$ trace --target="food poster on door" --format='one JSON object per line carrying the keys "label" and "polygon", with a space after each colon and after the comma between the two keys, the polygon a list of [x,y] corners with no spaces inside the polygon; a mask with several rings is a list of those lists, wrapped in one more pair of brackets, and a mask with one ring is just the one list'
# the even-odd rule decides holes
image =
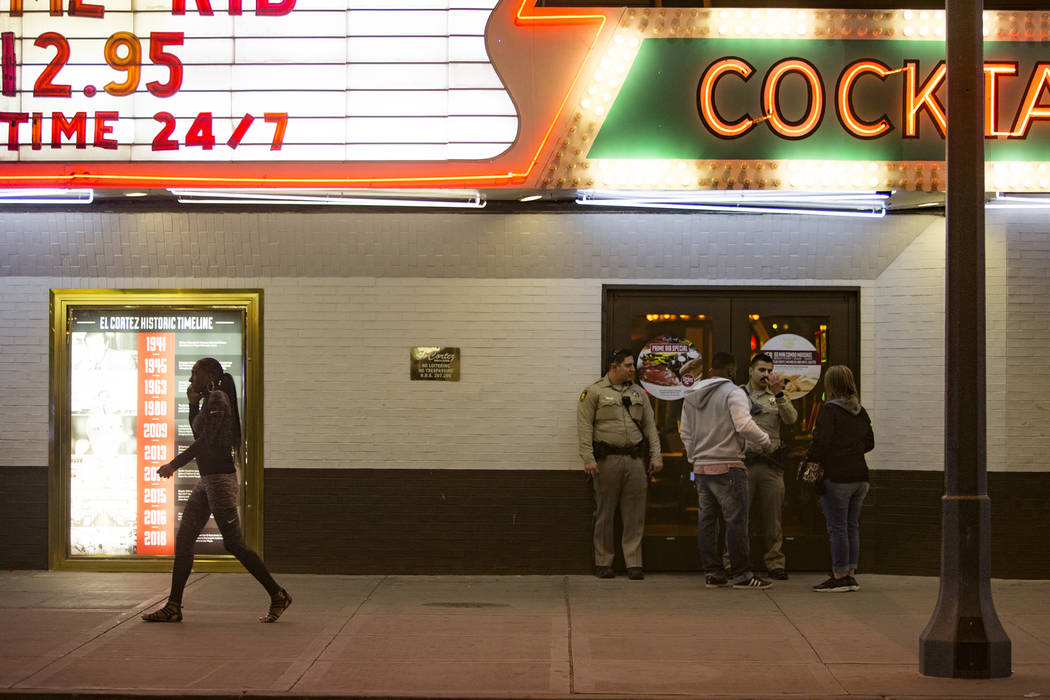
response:
{"label": "food poster on door", "polygon": [[772,337],[762,345],[761,351],[771,357],[775,370],[785,381],[784,391],[789,399],[794,400],[804,397],[812,391],[820,381],[822,366],[820,353],[810,340],[798,335],[786,333]]}
{"label": "food poster on door", "polygon": [[649,340],[638,353],[637,362],[638,379],[647,392],[657,398],[669,401],[681,399],[687,389],[702,378],[703,368],[701,353],[689,339],[670,335],[660,335]]}
{"label": "food poster on door", "polygon": [[[171,556],[174,551],[174,537],[183,509],[199,477],[195,461],[181,467],[171,479],[160,479],[156,471],[195,440],[189,422],[188,381],[193,364],[202,357],[215,357],[242,387],[243,322],[241,310],[125,309],[116,312],[87,309],[72,311],[70,341],[70,499],[68,552],[70,556]],[[211,519],[197,541],[195,551],[200,554],[225,554],[218,529]]]}

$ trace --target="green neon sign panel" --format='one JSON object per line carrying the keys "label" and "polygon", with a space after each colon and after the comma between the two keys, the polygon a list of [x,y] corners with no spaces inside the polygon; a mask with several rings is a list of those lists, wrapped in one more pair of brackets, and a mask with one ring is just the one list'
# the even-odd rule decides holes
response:
{"label": "green neon sign panel", "polygon": [[[943,41],[817,40],[812,39],[754,40],[707,38],[653,38],[642,41],[638,54],[586,157],[593,159],[940,161],[944,159],[944,139],[928,109],[917,112],[915,137],[906,136],[906,76],[901,71],[882,79],[870,73],[855,80],[851,93],[852,114],[870,124],[885,115],[893,129],[872,139],[858,138],[846,129],[836,104],[837,85],[844,69],[860,60],[876,60],[895,70],[909,62],[915,63],[916,86],[922,87],[945,57]],[[754,69],[748,78],[728,73],[715,82],[713,103],[724,121],[763,118],[763,80],[772,67],[788,58],[804,59],[818,71],[824,107],[820,122],[805,138],[789,139],[774,132],[766,118],[738,138],[720,138],[707,126],[699,108],[698,89],[706,69],[729,56],[741,59]],[[1027,134],[1022,138],[990,138],[986,142],[989,161],[1050,161],[1050,87],[1033,74],[1041,63],[1050,62],[1050,45],[1021,42],[986,42],[984,61],[1016,64],[1016,73],[996,76],[997,130],[1010,132],[1031,84],[1040,92]],[[777,112],[785,122],[800,122],[806,116],[812,97],[807,80],[798,72],[785,74],[777,91]],[[946,81],[932,95],[948,112]],[[963,107],[985,110],[984,104]]]}

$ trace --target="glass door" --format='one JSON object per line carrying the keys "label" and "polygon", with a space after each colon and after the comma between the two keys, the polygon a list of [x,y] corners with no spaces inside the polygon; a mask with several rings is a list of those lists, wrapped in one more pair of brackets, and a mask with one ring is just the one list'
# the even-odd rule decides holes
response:
{"label": "glass door", "polygon": [[[785,552],[790,570],[816,570],[826,565],[825,524],[812,488],[803,489],[795,477],[796,469],[809,447],[816,418],[824,398],[823,376],[829,366],[839,364],[849,365],[859,379],[860,375],[855,293],[790,291],[774,293],[738,294],[733,297],[733,354],[737,357],[739,383],[747,383],[750,358],[760,351],[772,357],[775,371],[786,379],[785,391],[799,414],[794,425],[781,425],[782,448],[776,458],[784,466],[785,500],[782,516]],[[753,539],[752,555],[757,566],[761,566],[761,544]],[[752,534],[756,533],[758,523],[752,518]]]}
{"label": "glass door", "polygon": [[[785,388],[800,416],[795,424],[782,427],[780,461],[785,466],[784,549],[790,570],[816,569],[827,564],[824,526],[815,497],[796,483],[793,471],[810,445],[812,428],[823,399],[823,373],[830,364],[848,364],[859,377],[859,325],[856,290],[791,290],[609,287],[605,289],[604,357],[616,347],[630,347],[638,364],[638,382],[645,388],[653,404],[664,457],[664,470],[652,480],[648,496],[645,548],[646,567],[652,570],[697,570],[696,545],[697,501],[690,464],[686,461],[678,431],[684,390],[695,381],[707,375],[714,352],[729,351],[737,358],[738,384],[747,383],[749,362],[755,353],[764,352],[773,358],[776,371],[789,379]],[[762,568],[760,543],[755,539],[751,550],[757,566]]]}
{"label": "glass door", "polygon": [[651,293],[628,294],[617,299],[613,314],[606,308],[606,357],[614,348],[629,347],[636,358],[637,380],[647,392],[652,403],[663,455],[663,470],[651,479],[648,496],[644,547],[647,567],[653,569],[690,570],[698,567],[696,547],[680,547],[680,539],[695,543],[697,527],[697,501],[691,466],[685,457],[679,431],[683,395],[686,388],[707,375],[714,352],[726,351],[730,348],[731,302],[727,296],[683,294],[655,291]]}

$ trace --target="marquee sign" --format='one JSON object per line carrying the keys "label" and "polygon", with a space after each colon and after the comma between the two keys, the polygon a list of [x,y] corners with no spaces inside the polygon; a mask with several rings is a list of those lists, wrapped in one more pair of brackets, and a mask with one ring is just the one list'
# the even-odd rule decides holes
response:
{"label": "marquee sign", "polygon": [[[19,186],[535,187],[540,188],[820,189],[845,182],[875,189],[937,190],[943,186],[943,135],[948,118],[942,12],[594,8],[537,8],[527,0],[0,0],[3,87],[0,96],[0,185]],[[1050,13],[986,13],[986,118],[991,181],[1012,190],[1050,189],[1047,149],[1050,142]]]}

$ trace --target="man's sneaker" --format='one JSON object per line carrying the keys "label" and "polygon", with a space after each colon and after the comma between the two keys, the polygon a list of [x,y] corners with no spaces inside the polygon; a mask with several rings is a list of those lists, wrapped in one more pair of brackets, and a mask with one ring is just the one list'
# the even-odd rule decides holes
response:
{"label": "man's sneaker", "polygon": [[852,576],[846,575],[845,579],[848,583],[850,591],[860,591],[860,586],[857,580]]}
{"label": "man's sneaker", "polygon": [[777,568],[769,571],[768,574],[771,579],[784,581],[789,579],[789,576],[785,569],[781,568]]}
{"label": "man's sneaker", "polygon": [[771,581],[766,580],[753,576],[749,580],[733,584],[733,589],[755,589],[760,590],[769,588],[773,585]]}
{"label": "man's sneaker", "polygon": [[596,566],[595,574],[597,578],[604,579],[609,579],[614,578],[615,574],[611,566]]}
{"label": "man's sneaker", "polygon": [[627,576],[629,580],[642,580],[645,578],[643,570],[641,567],[627,567]]}
{"label": "man's sneaker", "polygon": [[705,578],[705,588],[716,588],[725,586],[728,584],[728,580],[724,575],[712,574],[707,574]]}
{"label": "man's sneaker", "polygon": [[812,589],[817,592],[848,592],[855,589],[851,587],[849,576],[837,579],[832,576],[820,584],[814,585]]}

